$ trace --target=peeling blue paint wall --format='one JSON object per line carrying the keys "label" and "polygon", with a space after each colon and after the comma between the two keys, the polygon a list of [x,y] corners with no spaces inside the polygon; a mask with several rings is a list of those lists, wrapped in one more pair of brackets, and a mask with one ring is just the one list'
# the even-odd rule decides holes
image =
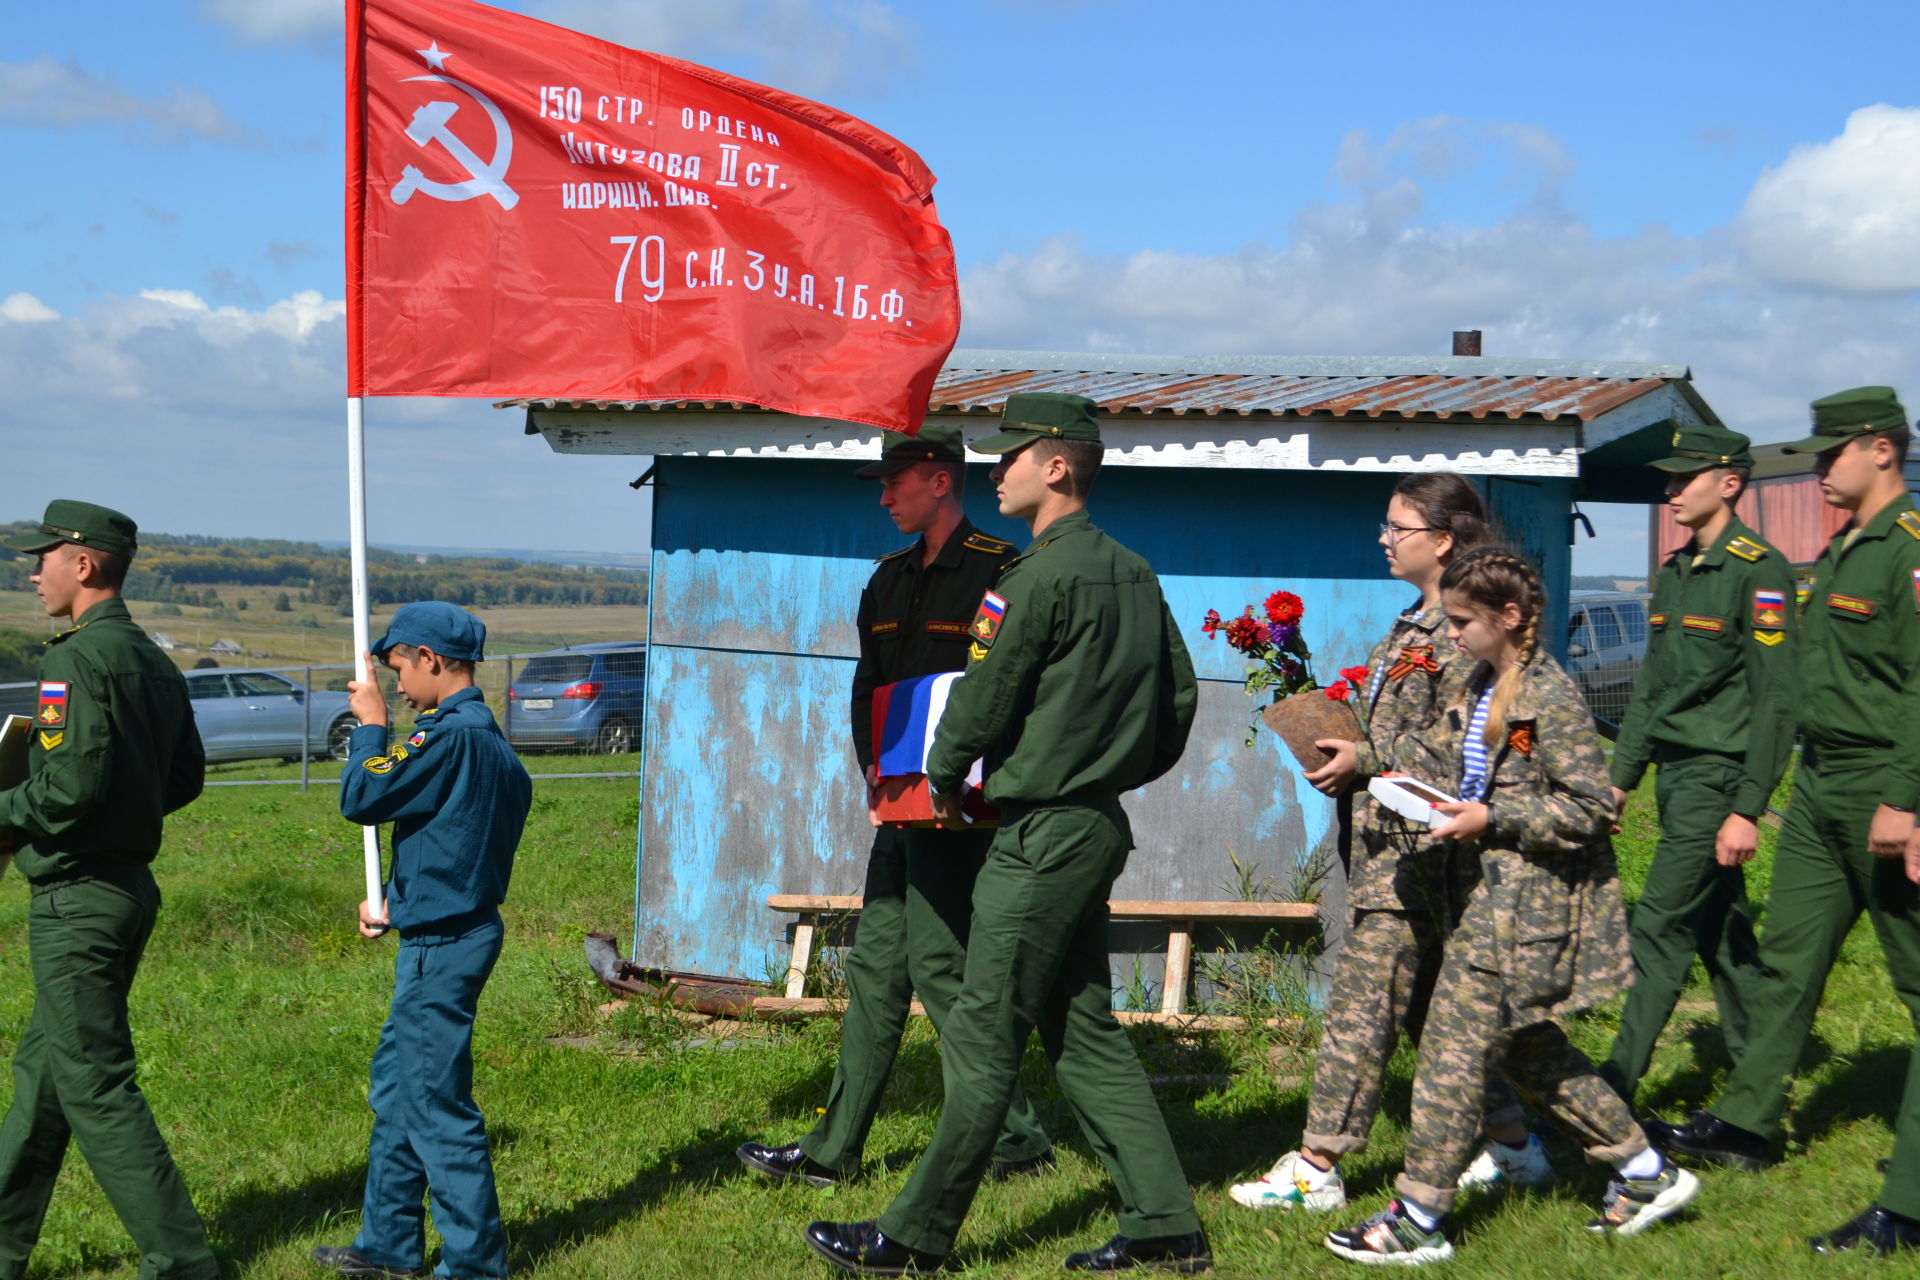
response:
{"label": "peeling blue paint wall", "polygon": [[[848,693],[857,646],[852,617],[875,557],[905,543],[878,505],[878,486],[853,480],[849,463],[742,459],[660,458],[654,508],[651,637],[634,956],[641,964],[762,979],[785,971],[784,919],[763,906],[768,893],[858,893],[871,837],[849,736]],[[1208,607],[1229,614],[1284,586],[1306,602],[1305,632],[1323,678],[1360,661],[1412,594],[1386,574],[1376,535],[1395,475],[1112,467],[1101,475],[1092,508],[1096,521],[1155,565],[1203,680],[1200,712],[1185,759],[1171,775],[1126,799],[1139,844],[1114,894],[1127,898],[1210,899],[1234,897],[1231,854],[1284,886],[1329,828],[1333,807],[1299,779],[1283,747],[1263,731],[1253,749],[1241,745],[1254,707],[1239,686],[1244,663],[1197,627]],[[1563,611],[1545,634],[1562,636],[1567,567],[1567,482],[1495,482],[1488,497],[1517,542],[1547,563],[1551,596]],[[1027,532],[998,515],[983,466],[970,473],[968,512],[982,529],[1025,545]],[[1344,885],[1332,884],[1324,899],[1336,919],[1343,915]]]}

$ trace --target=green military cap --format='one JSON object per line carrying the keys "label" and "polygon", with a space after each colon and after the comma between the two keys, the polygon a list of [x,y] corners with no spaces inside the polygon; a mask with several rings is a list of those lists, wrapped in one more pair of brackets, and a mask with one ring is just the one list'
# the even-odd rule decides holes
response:
{"label": "green military cap", "polygon": [[1012,453],[1043,438],[1100,442],[1097,402],[1082,396],[1060,393],[1024,393],[1010,396],[1005,403],[999,432],[969,446],[977,452],[991,454]]}
{"label": "green military cap", "polygon": [[884,431],[881,460],[863,467],[855,472],[856,477],[865,479],[880,478],[894,474],[918,462],[925,461],[965,463],[965,446],[960,429],[949,426],[928,424],[922,426],[916,436],[888,430]]}
{"label": "green military cap", "polygon": [[1907,424],[1906,412],[1890,386],[1863,386],[1839,392],[1814,400],[1811,405],[1814,434],[1783,447],[1785,453],[1822,453],[1839,447],[1860,436]]}
{"label": "green military cap", "polygon": [[1668,456],[1649,462],[1649,467],[1673,473],[1691,473],[1715,467],[1750,468],[1753,464],[1750,437],[1717,425],[1694,424],[1678,427],[1674,431]]}
{"label": "green military cap", "polygon": [[35,555],[65,543],[73,543],[102,551],[132,557],[137,549],[137,526],[131,518],[116,510],[81,501],[61,499],[50,501],[37,531],[6,539],[5,545],[15,551]]}

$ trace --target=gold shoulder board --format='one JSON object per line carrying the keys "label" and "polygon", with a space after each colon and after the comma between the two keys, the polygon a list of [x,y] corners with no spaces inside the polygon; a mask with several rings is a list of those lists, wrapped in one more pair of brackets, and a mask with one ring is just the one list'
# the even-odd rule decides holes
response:
{"label": "gold shoulder board", "polygon": [[992,553],[1000,553],[1012,549],[1013,543],[976,532],[966,539],[963,545],[970,549]]}
{"label": "gold shoulder board", "polygon": [[913,550],[916,544],[910,544],[907,546],[882,555],[876,558],[876,563],[882,563],[902,556]]}
{"label": "gold shoulder board", "polygon": [[1767,554],[1768,549],[1765,545],[1741,535],[1730,541],[1727,548],[1729,552],[1750,562],[1757,562]]}
{"label": "gold shoulder board", "polygon": [[1920,513],[1909,511],[1901,514],[1897,519],[1896,523],[1903,529],[1916,539],[1920,539]]}

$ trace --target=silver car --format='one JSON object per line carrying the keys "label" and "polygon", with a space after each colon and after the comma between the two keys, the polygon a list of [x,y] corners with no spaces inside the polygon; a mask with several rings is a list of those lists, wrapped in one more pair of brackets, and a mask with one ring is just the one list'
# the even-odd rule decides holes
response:
{"label": "silver car", "polygon": [[1566,667],[1580,686],[1594,715],[1617,726],[1623,719],[1648,650],[1648,609],[1646,596],[1624,592],[1578,591],[1571,593]]}
{"label": "silver car", "polygon": [[350,735],[357,722],[348,709],[348,694],[328,691],[311,691],[277,673],[263,670],[205,669],[184,672],[195,719],[209,762],[270,758],[297,761],[305,753],[346,760]]}

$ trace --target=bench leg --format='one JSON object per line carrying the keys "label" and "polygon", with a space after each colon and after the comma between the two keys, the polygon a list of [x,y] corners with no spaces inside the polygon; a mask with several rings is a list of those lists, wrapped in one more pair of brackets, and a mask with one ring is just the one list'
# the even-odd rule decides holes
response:
{"label": "bench leg", "polygon": [[798,999],[803,996],[806,976],[810,966],[815,939],[815,917],[811,914],[802,913],[795,927],[792,958],[787,976],[786,995],[788,999]]}
{"label": "bench leg", "polygon": [[1170,926],[1164,967],[1162,1013],[1169,1015],[1185,1014],[1186,996],[1191,966],[1191,939],[1192,921],[1175,921]]}

